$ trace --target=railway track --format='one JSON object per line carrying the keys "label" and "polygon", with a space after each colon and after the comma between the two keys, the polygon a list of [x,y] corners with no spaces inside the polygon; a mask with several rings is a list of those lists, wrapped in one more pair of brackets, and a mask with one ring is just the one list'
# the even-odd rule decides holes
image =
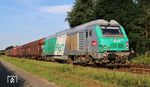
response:
{"label": "railway track", "polygon": [[[150,65],[146,65],[140,64],[142,65],[136,64],[117,64],[113,65],[115,64],[105,65],[93,65],[81,64],[83,63],[79,64],[78,63],[76,64],[76,63],[72,65],[78,65],[76,66],[80,65],[78,66],[90,67],[97,68],[106,69],[118,71],[123,72],[128,72],[140,74],[150,74]],[[65,62],[58,62],[61,63],[67,63]],[[41,61],[45,61],[46,60],[39,60]],[[50,61],[47,61],[47,62],[51,62]],[[52,62],[53,62],[55,61],[51,61]]]}
{"label": "railway track", "polygon": [[109,65],[95,66],[97,67],[93,66],[96,68],[108,69],[111,70],[123,72],[129,72],[139,74],[150,74],[150,65],[144,65],[140,64],[142,65],[134,64],[128,64],[130,65],[124,64],[126,65]]}
{"label": "railway track", "polygon": [[135,73],[150,74],[150,65],[130,65],[129,71]]}
{"label": "railway track", "polygon": [[126,65],[120,66],[122,65],[115,67],[112,68],[111,66],[111,68],[107,67],[107,68],[111,69],[122,72],[128,72],[140,74],[150,74],[150,65],[141,65],[129,64],[131,65]]}
{"label": "railway track", "polygon": [[128,72],[140,74],[150,74],[150,65],[144,65],[140,64],[142,65],[136,64],[117,64],[113,65],[115,64],[105,65],[95,65],[93,66],[94,65],[81,64],[83,63],[79,64],[78,63],[76,64],[77,63],[73,64],[73,65],[77,65],[86,67],[90,67],[97,68],[106,69],[118,71],[123,72]]}

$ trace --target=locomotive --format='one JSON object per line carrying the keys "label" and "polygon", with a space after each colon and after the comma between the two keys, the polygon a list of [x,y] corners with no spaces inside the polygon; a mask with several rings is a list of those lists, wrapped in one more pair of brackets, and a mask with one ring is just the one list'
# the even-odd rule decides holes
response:
{"label": "locomotive", "polygon": [[75,63],[94,64],[107,64],[126,63],[126,61],[128,61],[130,55],[129,48],[129,41],[124,29],[118,22],[114,20],[108,21],[101,19],[93,21],[62,31],[42,39],[28,43],[24,45],[10,49],[12,50],[5,53],[16,57],[25,57],[39,59],[55,61],[56,60],[62,60],[67,62],[68,63]]}

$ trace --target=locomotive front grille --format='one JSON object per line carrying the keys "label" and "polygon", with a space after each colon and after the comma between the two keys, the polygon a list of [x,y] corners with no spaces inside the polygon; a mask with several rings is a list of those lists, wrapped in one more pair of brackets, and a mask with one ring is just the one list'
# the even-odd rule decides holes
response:
{"label": "locomotive front grille", "polygon": [[111,44],[111,48],[115,49],[118,48],[124,48],[123,44]]}
{"label": "locomotive front grille", "polygon": [[124,44],[118,44],[118,48],[124,48],[123,45]]}
{"label": "locomotive front grille", "polygon": [[111,44],[111,48],[117,48],[117,44]]}

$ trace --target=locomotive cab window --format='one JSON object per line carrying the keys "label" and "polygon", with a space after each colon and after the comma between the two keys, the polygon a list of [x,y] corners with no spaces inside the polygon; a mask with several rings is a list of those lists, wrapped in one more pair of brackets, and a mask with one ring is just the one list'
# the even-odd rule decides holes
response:
{"label": "locomotive cab window", "polygon": [[86,38],[88,38],[88,31],[86,31]]}
{"label": "locomotive cab window", "polygon": [[89,33],[90,36],[92,36],[92,30],[90,30]]}
{"label": "locomotive cab window", "polygon": [[121,31],[120,27],[113,26],[109,27],[111,26],[105,27],[107,26],[103,26],[101,27],[102,33],[104,36],[111,36],[115,35],[116,36],[117,35],[122,36],[123,35]]}

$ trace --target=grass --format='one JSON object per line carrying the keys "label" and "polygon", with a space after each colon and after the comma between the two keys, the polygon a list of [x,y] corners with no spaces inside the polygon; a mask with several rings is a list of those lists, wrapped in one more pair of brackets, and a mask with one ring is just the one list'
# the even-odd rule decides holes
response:
{"label": "grass", "polygon": [[55,63],[51,62],[38,61],[25,59],[21,59],[8,57],[1,57],[0,59],[1,59],[8,62],[13,64],[33,74],[46,79],[51,82],[55,83],[57,86],[64,87],[150,87],[150,75],[136,74],[125,72],[120,72],[109,70],[95,68],[85,67],[76,66],[64,64]]}
{"label": "grass", "polygon": [[150,65],[150,56],[144,55],[134,58],[133,63],[135,64],[139,64]]}

